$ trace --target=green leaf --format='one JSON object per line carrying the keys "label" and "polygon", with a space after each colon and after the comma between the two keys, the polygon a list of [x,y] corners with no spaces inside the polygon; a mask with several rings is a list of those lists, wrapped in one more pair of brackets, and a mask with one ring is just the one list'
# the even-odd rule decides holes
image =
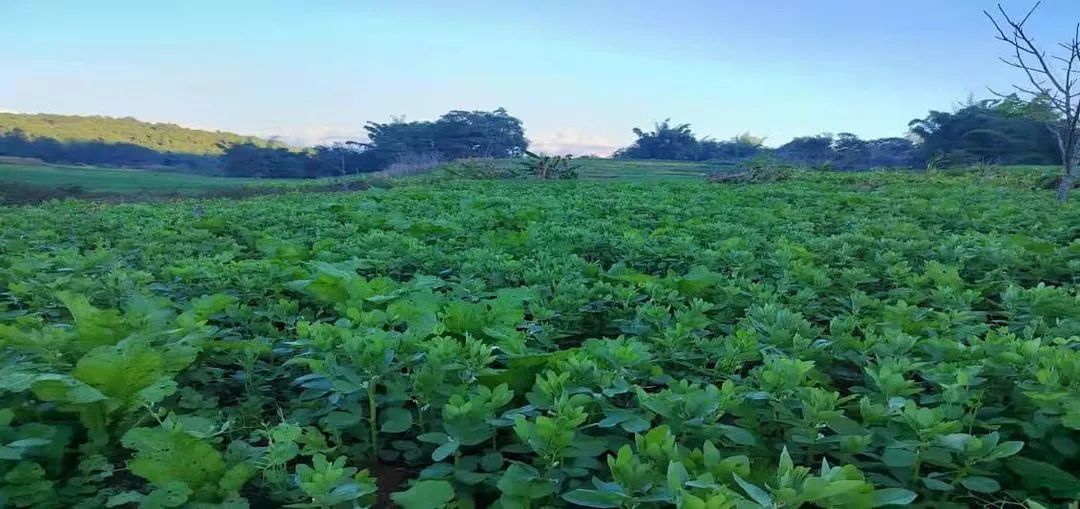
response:
{"label": "green leaf", "polygon": [[124,506],[132,504],[137,504],[143,501],[147,496],[136,491],[125,491],[109,497],[106,502],[106,507],[110,508]]}
{"label": "green leaf", "polygon": [[481,457],[480,462],[481,467],[486,471],[493,472],[500,469],[505,461],[503,455],[498,452],[491,452]]}
{"label": "green leaf", "polygon": [[406,409],[398,407],[385,409],[381,412],[379,418],[383,421],[379,431],[390,433],[398,433],[403,432],[412,427],[413,419],[411,412]]}
{"label": "green leaf", "polygon": [[563,499],[578,506],[598,508],[616,508],[621,507],[624,501],[630,500],[630,497],[619,493],[595,490],[579,489],[567,493],[562,496]]}
{"label": "green leaf", "polygon": [[743,480],[737,473],[732,473],[733,478],[746,493],[753,500],[763,507],[768,508],[773,506],[773,502],[771,496],[764,490],[755,485]]}
{"label": "green leaf", "polygon": [[673,494],[677,494],[682,491],[684,483],[689,480],[689,474],[686,468],[681,463],[674,461],[670,461],[668,465],[666,477],[669,491]]}
{"label": "green leaf", "polygon": [[121,442],[125,447],[136,450],[134,458],[128,462],[128,468],[134,474],[144,478],[154,484],[162,485],[174,481],[184,483],[196,491],[208,485],[216,486],[225,472],[225,464],[221,454],[205,441],[182,432],[156,428],[134,428],[123,436]]}
{"label": "green leaf", "polygon": [[947,483],[935,478],[926,477],[922,479],[923,484],[930,490],[939,491],[953,491],[953,486]]}
{"label": "green leaf", "polygon": [[1006,461],[1007,467],[1019,476],[1023,485],[1032,491],[1042,489],[1058,497],[1065,498],[1080,498],[1080,481],[1068,472],[1048,463],[1030,459],[1022,456],[1013,456]]}
{"label": "green leaf", "polygon": [[405,509],[434,509],[444,507],[453,499],[455,494],[452,486],[449,482],[441,480],[423,480],[416,483],[406,491],[391,494],[391,499]]}
{"label": "green leaf", "polygon": [[143,403],[154,403],[175,392],[176,386],[167,376],[165,360],[162,355],[160,349],[139,341],[128,340],[114,346],[101,346],[90,351],[79,360],[71,374],[77,379],[93,387],[111,398],[115,398],[124,401],[133,400],[137,395],[144,399]]}
{"label": "green leaf", "polygon": [[914,501],[917,496],[916,493],[909,490],[898,488],[887,488],[874,491],[872,495],[873,499],[873,507],[879,507],[889,505],[907,505]]}
{"label": "green leaf", "polygon": [[453,454],[458,450],[460,443],[455,440],[451,440],[436,448],[432,453],[431,456],[434,461],[439,462]]}
{"label": "green leaf", "polygon": [[964,478],[960,482],[962,485],[972,491],[983,493],[993,493],[999,491],[1001,488],[1000,484],[995,480],[991,478],[982,476],[972,476]]}
{"label": "green leaf", "polygon": [[1046,506],[1039,502],[1029,498],[1024,501],[1024,502],[1028,509],[1050,509],[1046,507]]}
{"label": "green leaf", "polygon": [[758,443],[756,436],[750,431],[744,428],[722,424],[718,424],[714,426],[722,433],[724,437],[730,440],[737,445],[752,446]]}
{"label": "green leaf", "polygon": [[497,484],[501,492],[512,497],[522,497],[528,499],[537,499],[546,497],[556,491],[553,481],[540,477],[538,472],[533,467],[518,463],[513,463],[506,471]]}
{"label": "green leaf", "polygon": [[58,292],[57,297],[69,311],[75,323],[75,329],[78,335],[79,342],[90,347],[116,344],[128,335],[130,328],[124,321],[118,310],[104,310],[94,307],[85,296],[66,292]]}
{"label": "green leaf", "polygon": [[422,442],[436,444],[443,444],[450,440],[450,437],[444,433],[438,432],[432,432],[430,433],[425,433],[418,436],[417,439]]}
{"label": "green leaf", "polygon": [[65,375],[46,374],[36,377],[31,388],[36,397],[45,401],[60,401],[81,404],[86,404],[106,400],[107,396],[100,391],[83,382]]}
{"label": "green leaf", "polygon": [[884,453],[882,458],[884,463],[889,467],[904,468],[913,466],[917,459],[916,454],[910,450],[898,448],[887,448]]}
{"label": "green leaf", "polygon": [[475,485],[487,479],[491,475],[489,474],[458,469],[453,474],[455,479],[467,485]]}
{"label": "green leaf", "polygon": [[986,460],[993,460],[1000,459],[1012,456],[1020,452],[1024,448],[1024,443],[1019,441],[1007,441],[996,446],[987,456]]}
{"label": "green leaf", "polygon": [[160,509],[180,507],[187,502],[193,492],[187,485],[181,482],[168,482],[151,491],[140,504],[140,509]]}
{"label": "green leaf", "polygon": [[362,419],[361,414],[350,412],[334,411],[326,415],[323,419],[324,424],[332,428],[342,429],[354,426],[360,423]]}
{"label": "green leaf", "polygon": [[788,473],[794,468],[794,464],[792,458],[791,458],[786,446],[783,447],[783,448],[778,467],[778,474],[782,476]]}
{"label": "green leaf", "polygon": [[246,463],[239,463],[228,469],[221,478],[218,483],[220,490],[225,493],[238,493],[248,481],[258,472],[255,467]]}

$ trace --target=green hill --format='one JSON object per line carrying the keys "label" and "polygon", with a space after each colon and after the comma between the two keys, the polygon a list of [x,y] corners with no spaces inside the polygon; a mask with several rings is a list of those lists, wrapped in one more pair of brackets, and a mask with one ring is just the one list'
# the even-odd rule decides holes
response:
{"label": "green hill", "polygon": [[8,136],[21,132],[28,140],[52,139],[62,142],[98,142],[112,144],[130,144],[165,153],[177,153],[199,155],[219,155],[222,151],[219,145],[249,142],[261,146],[285,146],[279,142],[227,132],[201,130],[182,127],[174,124],[144,122],[131,117],[119,118],[100,116],[76,116],[72,115],[0,113],[0,136]]}

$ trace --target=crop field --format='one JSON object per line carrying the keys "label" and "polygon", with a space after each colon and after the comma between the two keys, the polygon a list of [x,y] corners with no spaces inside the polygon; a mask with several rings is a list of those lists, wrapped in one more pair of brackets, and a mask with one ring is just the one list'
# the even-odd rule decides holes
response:
{"label": "crop field", "polygon": [[[231,189],[276,187],[301,189],[307,187],[328,186],[340,182],[341,178],[297,179],[269,179],[213,177],[164,171],[32,164],[13,164],[0,162],[0,187],[6,183],[45,189],[77,188],[80,192],[92,195],[114,195],[118,196],[167,194],[193,197]],[[645,181],[691,179],[699,180],[709,173],[726,169],[723,165],[673,161],[628,161],[594,158],[585,158],[578,161],[581,178],[591,180]],[[346,177],[344,181],[353,182],[364,180],[366,175]]]}
{"label": "crop field", "polygon": [[602,182],[456,181],[408,184],[353,193],[279,195],[237,201],[188,199],[163,203],[102,204],[74,200],[0,210],[0,506],[47,508],[480,507],[770,508],[789,507],[1055,507],[1080,497],[1080,205],[1055,203],[1049,191],[1033,191],[1018,177],[892,173],[801,173],[781,183],[733,186],[693,181]]}
{"label": "crop field", "polygon": [[722,171],[730,171],[733,166],[723,164],[703,162],[635,160],[626,160],[599,158],[583,158],[576,161],[581,178],[597,180],[618,180],[641,181],[681,179],[700,179],[711,173]]}

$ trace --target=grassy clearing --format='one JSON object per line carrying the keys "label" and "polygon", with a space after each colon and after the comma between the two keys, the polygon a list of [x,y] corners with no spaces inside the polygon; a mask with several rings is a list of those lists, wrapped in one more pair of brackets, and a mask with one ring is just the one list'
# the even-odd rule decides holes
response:
{"label": "grassy clearing", "polygon": [[128,169],[110,169],[94,167],[84,167],[14,164],[0,164],[0,182],[10,182],[33,186],[50,187],[78,186],[89,193],[136,193],[166,190],[183,194],[199,194],[209,189],[239,187],[259,183],[257,179],[239,179],[210,177],[195,175]]}
{"label": "grassy clearing", "polygon": [[[263,179],[212,177],[200,175],[131,169],[118,169],[17,163],[8,165],[0,161],[0,186],[6,183],[43,189],[77,188],[77,192],[93,195],[173,195],[196,196],[243,188],[284,187],[302,189],[332,186],[343,182],[353,183],[371,176],[301,180],[291,179]],[[710,172],[721,171],[730,167],[708,163],[693,163],[674,161],[631,161],[589,158],[580,160],[580,177],[589,180],[644,181],[700,179]]]}

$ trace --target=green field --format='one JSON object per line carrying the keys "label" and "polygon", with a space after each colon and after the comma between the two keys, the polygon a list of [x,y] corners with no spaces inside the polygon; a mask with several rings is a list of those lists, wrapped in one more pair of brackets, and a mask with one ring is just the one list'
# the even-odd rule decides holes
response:
{"label": "green field", "polygon": [[575,162],[579,167],[579,172],[582,178],[601,180],[626,180],[639,181],[685,179],[700,179],[710,173],[721,171],[730,171],[734,166],[722,164],[702,162],[625,160],[596,158],[583,158]]}
{"label": "green field", "polygon": [[0,183],[10,182],[43,187],[78,186],[90,193],[136,193],[166,191],[184,194],[196,194],[209,190],[243,186],[258,183],[258,179],[204,177],[205,176],[131,169],[109,169],[105,168],[43,165],[22,165],[0,164]]}
{"label": "green field", "polygon": [[[274,186],[299,187],[326,185],[339,182],[335,177],[310,180],[278,179],[228,178],[145,170],[46,165],[0,164],[0,185],[6,182],[44,188],[54,188],[78,186],[82,192],[93,194],[177,194],[193,196],[228,189],[247,187]],[[579,161],[581,178],[595,180],[621,180],[642,181],[684,179],[700,179],[710,171],[722,171],[726,167],[717,165],[671,161],[621,161],[608,159],[586,158]],[[348,177],[346,181],[356,181],[357,177]]]}
{"label": "green field", "polygon": [[1050,191],[1031,189],[1040,173],[801,173],[772,184],[723,185],[692,179],[653,180],[672,166],[641,165],[643,181],[409,181],[363,192],[115,204],[71,200],[0,209],[0,491],[15,507],[386,507],[392,499],[407,509],[433,507],[664,507],[757,509],[783,507],[1021,507],[1026,499],[1057,508],[1080,495],[1080,204],[1056,204]]}

